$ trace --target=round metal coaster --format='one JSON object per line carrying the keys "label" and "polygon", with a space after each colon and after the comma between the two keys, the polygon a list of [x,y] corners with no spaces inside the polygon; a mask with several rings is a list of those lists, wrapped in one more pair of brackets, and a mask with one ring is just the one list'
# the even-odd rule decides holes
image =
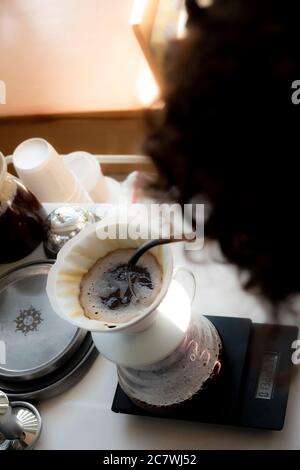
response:
{"label": "round metal coaster", "polygon": [[46,286],[47,276],[53,262],[49,261],[43,261],[26,264],[10,271],[0,278],[0,339],[5,345],[5,363],[0,363],[0,381],[18,382],[31,381],[49,374],[61,367],[74,353],[81,345],[86,336],[87,332],[77,328],[62,319],[53,311],[46,294]]}

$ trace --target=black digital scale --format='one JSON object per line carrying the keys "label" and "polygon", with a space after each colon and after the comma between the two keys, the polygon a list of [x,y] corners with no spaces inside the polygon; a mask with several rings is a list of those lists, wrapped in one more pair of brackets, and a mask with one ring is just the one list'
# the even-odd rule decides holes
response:
{"label": "black digital scale", "polygon": [[184,407],[175,409],[169,413],[160,414],[147,411],[136,406],[121,389],[118,384],[112,406],[112,411],[119,413],[170,418],[228,425],[240,426],[270,430],[279,430],[283,428],[287,404],[290,381],[293,368],[291,357],[293,352],[292,343],[298,336],[298,328],[291,326],[273,325],[253,323],[248,319],[230,317],[206,316],[217,328],[223,342],[223,371],[216,381],[206,389],[202,391]]}

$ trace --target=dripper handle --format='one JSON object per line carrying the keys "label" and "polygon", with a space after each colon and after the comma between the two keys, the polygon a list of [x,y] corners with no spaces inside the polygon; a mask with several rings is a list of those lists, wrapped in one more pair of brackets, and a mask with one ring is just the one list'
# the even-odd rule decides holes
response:
{"label": "dripper handle", "polygon": [[[194,274],[190,270],[183,266],[179,266],[177,267],[176,267],[173,274],[173,278],[176,279],[178,278],[180,274],[184,274],[188,276],[189,276],[191,289],[190,290],[186,289],[190,297],[191,305],[193,304],[195,298],[196,290],[196,279]],[[185,289],[186,287],[186,283],[183,279],[181,282],[179,278],[178,281],[182,284]]]}

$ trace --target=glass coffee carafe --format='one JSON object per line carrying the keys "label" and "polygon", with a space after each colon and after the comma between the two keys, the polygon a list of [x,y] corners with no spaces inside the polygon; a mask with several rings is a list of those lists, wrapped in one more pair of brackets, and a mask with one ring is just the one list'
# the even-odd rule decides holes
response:
{"label": "glass coffee carafe", "polygon": [[189,326],[179,346],[165,358],[155,363],[143,366],[131,367],[117,366],[119,382],[122,389],[135,404],[145,409],[156,412],[162,412],[169,411],[185,404],[197,396],[199,392],[208,387],[211,383],[212,379],[216,379],[221,369],[221,341],[215,328],[209,320],[199,315],[192,315]]}
{"label": "glass coffee carafe", "polygon": [[24,186],[20,180],[7,172],[7,165],[4,157],[0,152],[0,263],[8,263],[19,260],[29,254],[39,245],[43,238],[43,222],[46,215],[41,205],[33,194]]}

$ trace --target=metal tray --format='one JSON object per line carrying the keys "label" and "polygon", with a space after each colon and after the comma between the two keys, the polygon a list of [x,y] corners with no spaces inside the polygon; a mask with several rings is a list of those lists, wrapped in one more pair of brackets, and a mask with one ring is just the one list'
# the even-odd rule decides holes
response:
{"label": "metal tray", "polygon": [[52,309],[46,294],[46,287],[47,275],[54,261],[38,261],[22,265],[0,277],[0,340],[4,341],[6,353],[6,364],[0,364],[0,381],[21,382],[31,381],[48,375],[61,368],[78,349],[87,335],[86,331],[79,329],[60,318]]}
{"label": "metal tray", "polygon": [[23,400],[38,401],[54,397],[64,392],[80,381],[90,368],[99,354],[95,347],[90,333],[88,333],[79,348],[69,359],[65,364],[46,376],[24,382],[15,382],[8,379],[0,380],[0,389],[6,393],[11,400]]}

